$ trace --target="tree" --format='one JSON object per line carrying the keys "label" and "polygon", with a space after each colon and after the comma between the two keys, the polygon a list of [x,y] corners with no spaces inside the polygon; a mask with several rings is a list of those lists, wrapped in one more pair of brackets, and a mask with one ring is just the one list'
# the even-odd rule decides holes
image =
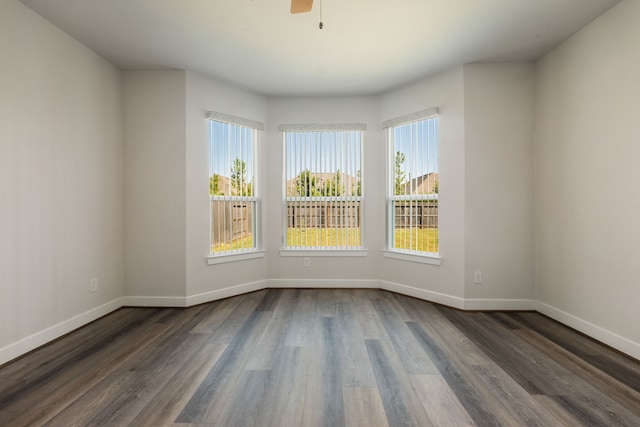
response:
{"label": "tree", "polygon": [[405,194],[405,174],[402,169],[402,165],[406,159],[406,155],[400,151],[397,151],[395,157],[395,165],[394,169],[395,173],[394,172],[395,180],[395,195],[401,195]]}
{"label": "tree", "polygon": [[352,184],[352,195],[357,196],[361,196],[361,170],[358,170],[356,176],[357,176],[357,180],[355,180]]}
{"label": "tree", "polygon": [[223,193],[220,189],[220,178],[218,174],[212,174],[214,175],[210,177],[210,195],[218,196],[219,195],[223,195]]}
{"label": "tree", "polygon": [[339,169],[338,169],[334,176],[329,180],[325,181],[325,187],[322,195],[327,196],[341,196],[344,191],[344,187],[342,183],[342,175]]}
{"label": "tree", "polygon": [[304,197],[316,196],[321,195],[317,185],[317,180],[316,176],[312,175],[309,170],[303,170],[296,178],[296,182],[295,187],[298,195]]}
{"label": "tree", "polygon": [[246,164],[242,159],[236,158],[232,164],[231,173],[231,182],[232,188],[235,194],[239,196],[252,196],[252,186],[247,182],[246,175]]}

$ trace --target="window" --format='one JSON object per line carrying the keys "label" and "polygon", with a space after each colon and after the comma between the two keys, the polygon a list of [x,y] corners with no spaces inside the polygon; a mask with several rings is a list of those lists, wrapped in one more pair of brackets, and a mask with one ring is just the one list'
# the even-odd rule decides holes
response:
{"label": "window", "polygon": [[283,238],[284,249],[303,250],[345,250],[352,251],[362,248],[362,144],[364,125],[347,125],[319,126],[311,131],[300,126],[283,125],[284,137],[284,214],[285,232]]}
{"label": "window", "polygon": [[264,129],[261,124],[216,113],[209,112],[209,145],[210,149],[209,174],[210,216],[210,259],[219,256],[255,252],[260,246],[258,227],[260,216],[260,199],[258,175],[258,131]]}
{"label": "window", "polygon": [[387,197],[388,215],[388,246],[391,251],[418,255],[439,256],[438,211],[438,124],[437,109],[432,109],[387,122],[382,125],[387,129],[388,149]]}

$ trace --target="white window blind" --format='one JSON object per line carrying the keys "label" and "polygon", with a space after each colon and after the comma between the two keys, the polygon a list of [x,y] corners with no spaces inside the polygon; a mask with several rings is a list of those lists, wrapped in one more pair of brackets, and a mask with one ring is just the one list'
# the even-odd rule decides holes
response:
{"label": "white window blind", "polygon": [[388,218],[388,246],[390,250],[415,254],[438,256],[439,250],[438,213],[438,195],[439,191],[438,172],[438,125],[437,108],[385,122],[383,126],[387,128],[388,150],[388,188],[387,192]]}
{"label": "white window blind", "polygon": [[210,142],[209,177],[210,207],[210,252],[212,256],[225,255],[255,251],[260,246],[258,228],[260,211],[259,207],[258,156],[258,131],[260,124],[215,113],[208,113]]}
{"label": "white window blind", "polygon": [[283,245],[285,249],[316,250],[343,250],[360,249],[362,245],[362,142],[364,125],[281,125],[284,137],[284,227]]}

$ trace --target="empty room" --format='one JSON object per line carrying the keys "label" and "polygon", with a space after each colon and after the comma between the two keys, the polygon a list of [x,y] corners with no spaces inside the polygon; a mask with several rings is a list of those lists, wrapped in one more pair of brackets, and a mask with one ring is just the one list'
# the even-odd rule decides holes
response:
{"label": "empty room", "polygon": [[640,426],[640,234],[640,125],[640,2],[633,0],[127,0],[0,0],[0,426]]}

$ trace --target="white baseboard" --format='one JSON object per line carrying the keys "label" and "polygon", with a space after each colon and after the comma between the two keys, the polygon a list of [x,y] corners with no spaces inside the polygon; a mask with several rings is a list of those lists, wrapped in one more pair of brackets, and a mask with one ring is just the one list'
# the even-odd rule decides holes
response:
{"label": "white baseboard", "polygon": [[268,279],[268,288],[325,288],[338,289],[342,288],[355,289],[375,289],[379,288],[379,281],[372,279]]}
{"label": "white baseboard", "polygon": [[268,288],[267,287],[267,280],[261,280],[259,281],[233,286],[226,288],[206,292],[186,297],[186,305],[187,307],[217,300],[231,297]]}
{"label": "white baseboard", "polygon": [[185,297],[180,297],[176,296],[172,297],[136,296],[127,296],[123,298],[123,306],[136,307],[188,307],[217,300],[235,296],[267,288],[267,280],[258,281],[210,291]]}
{"label": "white baseboard", "polygon": [[464,310],[469,310],[492,311],[496,310],[503,311],[532,311],[536,309],[536,301],[527,299],[465,299],[464,306]]}
{"label": "white baseboard", "polygon": [[464,309],[465,301],[463,298],[456,297],[451,295],[439,293],[422,289],[387,281],[379,281],[379,288],[385,290],[394,292],[405,295],[410,296],[428,301],[441,304],[455,308]]}
{"label": "white baseboard", "polygon": [[640,361],[640,343],[635,342],[578,317],[554,307],[540,301],[536,301],[536,311],[537,311],[559,322],[575,329],[601,342]]}
{"label": "white baseboard", "polygon": [[0,365],[1,365],[29,352],[58,338],[101,317],[114,311],[123,306],[122,298],[118,298],[109,302],[42,330],[8,345],[0,349]]}
{"label": "white baseboard", "polygon": [[123,306],[128,307],[186,307],[186,297],[181,297],[175,296],[171,297],[155,296],[125,296],[123,299]]}
{"label": "white baseboard", "polygon": [[539,301],[523,299],[467,299],[392,282],[369,279],[365,280],[353,279],[269,279],[229,287],[184,297],[129,296],[115,299],[8,345],[0,349],[0,365],[12,360],[97,319],[123,306],[146,307],[187,307],[234,296],[267,288],[315,288],[382,289],[464,310],[535,310],[635,358],[640,360],[640,344],[559,309]]}

